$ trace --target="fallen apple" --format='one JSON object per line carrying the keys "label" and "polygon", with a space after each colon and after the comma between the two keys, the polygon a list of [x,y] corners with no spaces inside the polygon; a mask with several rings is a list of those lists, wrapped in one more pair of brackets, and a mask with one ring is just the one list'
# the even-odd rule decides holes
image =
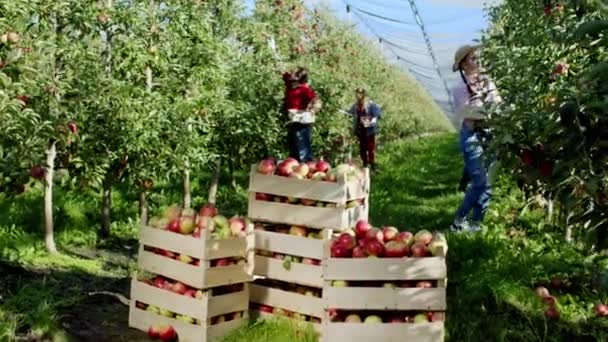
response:
{"label": "fallen apple", "polygon": [[556,305],[557,299],[553,296],[550,295],[542,297],[544,303],[549,306],[552,307]]}
{"label": "fallen apple", "polygon": [[595,306],[595,312],[598,317],[608,317],[608,305],[602,304],[600,303]]}
{"label": "fallen apple", "polygon": [[545,287],[541,286],[537,286],[539,287],[536,287],[535,292],[536,293],[538,297],[542,298],[550,296],[549,290]]}
{"label": "fallen apple", "polygon": [[154,340],[160,338],[160,332],[162,328],[161,326],[157,325],[151,325],[148,330],[148,334],[149,338]]}
{"label": "fallen apple", "polygon": [[555,320],[559,319],[560,315],[559,311],[554,307],[548,307],[550,308],[546,309],[544,313],[546,318],[550,319]]}

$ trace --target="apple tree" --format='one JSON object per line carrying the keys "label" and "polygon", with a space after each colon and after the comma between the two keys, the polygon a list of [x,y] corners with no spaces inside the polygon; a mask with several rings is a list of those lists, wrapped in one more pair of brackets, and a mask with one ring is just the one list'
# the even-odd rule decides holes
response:
{"label": "apple tree", "polygon": [[495,133],[494,146],[504,166],[525,185],[554,199],[559,207],[559,225],[565,227],[566,240],[574,239],[572,227],[579,227],[578,236],[583,237],[585,233],[605,241],[608,236],[607,205],[608,186],[607,165],[608,120],[606,116],[607,102],[607,35],[606,12],[590,1],[547,1],[543,3],[531,0],[507,1],[489,11],[492,27],[484,39],[483,57],[505,100],[504,104],[491,120]]}

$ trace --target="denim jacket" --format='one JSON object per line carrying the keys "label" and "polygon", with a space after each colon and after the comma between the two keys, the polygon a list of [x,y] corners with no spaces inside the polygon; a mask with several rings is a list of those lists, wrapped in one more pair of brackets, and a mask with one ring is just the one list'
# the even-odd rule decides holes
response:
{"label": "denim jacket", "polygon": [[364,132],[368,135],[372,135],[376,134],[378,130],[378,126],[377,122],[382,116],[380,107],[375,103],[370,100],[365,112],[366,116],[376,119],[376,123],[366,128],[360,123],[360,114],[357,109],[359,105],[354,104],[348,112],[353,116],[354,130],[356,134],[360,134]]}

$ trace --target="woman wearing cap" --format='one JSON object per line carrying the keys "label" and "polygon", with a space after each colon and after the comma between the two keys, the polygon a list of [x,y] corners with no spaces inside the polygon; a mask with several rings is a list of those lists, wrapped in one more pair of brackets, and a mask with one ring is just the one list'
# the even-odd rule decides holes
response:
{"label": "woman wearing cap", "polygon": [[360,154],[364,167],[371,166],[372,170],[376,170],[375,155],[376,141],[375,137],[378,130],[377,120],[381,118],[381,111],[378,105],[369,99],[366,93],[366,90],[362,88],[355,89],[356,97],[356,102],[348,112],[354,117],[354,127],[355,133],[359,139],[360,147]]}
{"label": "woman wearing cap", "polygon": [[[478,47],[466,45],[457,50],[453,67],[453,72],[460,72],[461,82],[452,90],[457,117],[462,120],[460,132],[460,147],[463,154],[465,166],[465,175],[472,184],[466,192],[463,202],[457,211],[455,220],[450,229],[463,230],[478,231],[482,222],[488,207],[491,194],[491,189],[488,179],[488,171],[483,154],[484,150],[482,146],[487,135],[484,129],[488,106],[501,101],[494,83],[485,75],[481,73],[478,61]],[[472,210],[470,225],[466,218]]]}

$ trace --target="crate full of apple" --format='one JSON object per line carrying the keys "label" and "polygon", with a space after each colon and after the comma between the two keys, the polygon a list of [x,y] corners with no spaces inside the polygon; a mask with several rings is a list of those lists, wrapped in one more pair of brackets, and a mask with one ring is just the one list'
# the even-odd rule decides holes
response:
{"label": "crate full of apple", "polygon": [[226,335],[245,324],[248,318],[249,298],[249,288],[247,283],[236,284],[205,289],[194,288],[179,281],[156,275],[142,275],[133,279],[131,285],[131,300],[129,316],[129,326],[147,332],[152,339],[160,339],[164,341],[200,342],[213,341]]}
{"label": "crate full of apple", "polygon": [[140,228],[140,245],[138,262],[140,269],[177,280],[198,289],[247,282],[252,281],[252,263],[254,248],[253,226],[244,218],[235,215],[229,219],[225,216],[221,215],[213,205],[204,205],[198,213],[190,209],[182,209],[174,205],[166,209],[162,217],[153,217],[148,225]]}
{"label": "crate full of apple", "polygon": [[350,164],[341,164],[334,168],[327,162],[322,160],[305,163],[300,163],[291,157],[276,164],[273,159],[264,159],[257,165],[253,165],[250,174],[249,193],[250,191],[248,214],[250,219],[257,221],[263,221],[293,225],[342,230],[353,225],[358,219],[367,219],[368,211],[369,179],[369,173],[367,169],[362,169]]}
{"label": "crate full of apple", "polygon": [[353,230],[348,230],[337,237],[328,245],[330,257],[324,261],[323,275],[325,282],[323,296],[327,315],[322,336],[324,342],[335,341],[366,341],[373,340],[378,342],[404,340],[438,342],[444,340],[444,313],[446,309],[446,297],[447,267],[445,261],[447,246],[445,238],[439,234],[434,235],[424,229],[414,234],[407,232],[399,232],[397,228],[391,227],[375,228],[365,221],[359,221]]}

